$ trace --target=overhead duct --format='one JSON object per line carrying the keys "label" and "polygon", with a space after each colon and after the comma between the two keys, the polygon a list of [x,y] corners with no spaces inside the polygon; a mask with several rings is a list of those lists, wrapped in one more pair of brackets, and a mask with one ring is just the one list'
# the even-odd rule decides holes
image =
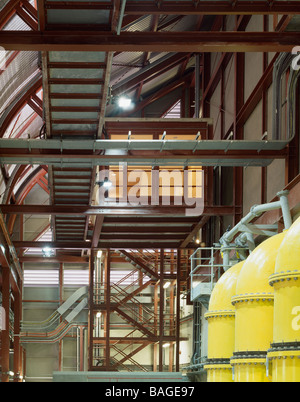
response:
{"label": "overhead duct", "polygon": [[236,307],[235,324],[235,349],[231,361],[234,371],[234,382],[266,382],[270,381],[266,374],[266,360],[267,354],[273,335],[273,313],[274,295],[272,287],[268,284],[268,278],[275,270],[275,263],[278,250],[287,232],[283,232],[270,238],[259,245],[250,255],[244,264],[237,281],[236,294],[232,299],[232,304]]}
{"label": "overhead duct", "polygon": [[273,73],[273,98],[272,135],[272,141],[282,139],[281,133],[282,121],[282,80],[283,74],[289,70],[289,76],[287,92],[288,92],[287,99],[287,129],[288,141],[290,142],[295,136],[296,99],[296,92],[297,84],[300,74],[300,70],[294,70],[292,67],[293,58],[296,57],[291,53],[282,53],[275,62]]}
{"label": "overhead duct", "polygon": [[235,320],[235,311],[231,303],[231,298],[235,293],[238,276],[244,264],[244,260],[225,272],[215,286],[210,298],[209,311],[204,315],[208,322],[208,357],[205,367],[207,374],[207,382],[232,382],[232,368],[230,364],[230,358],[234,352]]}

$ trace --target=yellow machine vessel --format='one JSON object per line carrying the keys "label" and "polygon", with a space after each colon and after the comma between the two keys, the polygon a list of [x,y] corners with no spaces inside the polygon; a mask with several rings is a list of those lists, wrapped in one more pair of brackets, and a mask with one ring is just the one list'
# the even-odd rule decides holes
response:
{"label": "yellow machine vessel", "polygon": [[274,297],[273,289],[269,284],[268,280],[270,276],[275,270],[275,264],[278,250],[287,233],[285,232],[272,237],[260,244],[249,256],[243,266],[237,280],[236,289],[236,293],[232,298],[232,303],[235,307],[236,311],[235,318],[235,346],[233,355],[231,359],[231,365],[233,366],[235,382],[267,382],[271,381],[271,377],[266,370],[266,359],[268,350],[273,337],[273,319]]}
{"label": "yellow machine vessel", "polygon": [[273,382],[300,382],[300,217],[288,231],[286,236],[278,251],[275,269],[275,273],[270,276],[269,283],[274,289],[274,318],[273,341],[271,348],[268,352],[268,359],[272,373]]}
{"label": "yellow machine vessel", "polygon": [[235,312],[230,300],[235,293],[237,278],[245,262],[240,262],[225,272],[217,283],[211,295],[209,306],[209,311],[204,315],[208,322],[208,357],[206,365],[204,367],[207,371],[207,382],[232,382],[232,368],[230,364],[230,358],[232,355],[234,348],[235,324]]}

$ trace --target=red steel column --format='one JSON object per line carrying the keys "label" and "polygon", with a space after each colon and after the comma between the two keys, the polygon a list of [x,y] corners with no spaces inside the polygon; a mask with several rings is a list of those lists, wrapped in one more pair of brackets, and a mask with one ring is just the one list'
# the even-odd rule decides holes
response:
{"label": "red steel column", "polygon": [[175,364],[176,368],[175,371],[178,372],[180,371],[180,291],[181,283],[180,284],[181,277],[181,250],[177,249],[177,259],[176,290],[176,349]]}
{"label": "red steel column", "polygon": [[93,248],[91,251],[89,267],[89,312],[88,333],[88,363],[89,371],[92,371],[93,365],[93,338],[94,316],[94,279],[93,281],[94,275],[94,258],[95,256]]}
{"label": "red steel column", "polygon": [[[235,53],[234,58],[235,56],[235,105],[234,128],[234,139],[242,140],[244,136],[244,130],[243,125],[237,125],[237,118],[238,114],[242,107],[244,103],[244,95],[245,73],[245,53]],[[234,181],[233,198],[233,203],[235,207],[240,211],[240,208],[243,204],[243,167],[234,167],[233,176]],[[234,226],[241,220],[243,212],[236,212],[234,218]]]}
{"label": "red steel column", "polygon": [[163,348],[164,326],[164,275],[164,249],[161,249],[160,254],[160,286],[159,307],[160,305],[159,312],[159,372],[163,372]]}
{"label": "red steel column", "polygon": [[3,328],[1,332],[2,338],[2,342],[1,346],[2,348],[1,352],[2,356],[2,382],[9,382],[9,374],[8,376],[9,368],[9,350],[10,346],[9,329],[9,318],[10,296],[10,271],[9,267],[2,267],[2,308],[4,309],[5,317],[4,324],[5,322],[5,328]]}
{"label": "red steel column", "polygon": [[15,374],[14,382],[20,382],[20,378],[19,377],[21,374],[21,359],[20,336],[20,325],[21,317],[22,303],[22,299],[21,294],[17,291],[15,292],[14,293],[14,335],[15,333],[14,340],[14,376]]}
{"label": "red steel column", "polygon": [[105,357],[106,363],[106,370],[109,371],[110,367],[110,312],[111,314],[110,307],[110,298],[111,294],[110,287],[110,283],[111,261],[111,253],[109,249],[107,250],[106,265],[105,269],[106,279],[106,309],[107,307],[106,314],[106,349],[105,353],[106,353]]}

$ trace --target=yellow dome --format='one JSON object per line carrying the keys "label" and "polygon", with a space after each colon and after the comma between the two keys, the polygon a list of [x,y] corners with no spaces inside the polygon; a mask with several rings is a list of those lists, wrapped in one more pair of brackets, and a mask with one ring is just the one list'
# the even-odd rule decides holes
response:
{"label": "yellow dome", "polygon": [[254,294],[258,295],[259,294],[263,296],[264,294],[273,295],[273,289],[269,284],[269,276],[275,272],[275,264],[279,248],[287,233],[288,232],[283,232],[268,239],[259,245],[250,255],[247,259],[241,271],[237,281],[236,292],[236,296]]}
{"label": "yellow dome", "polygon": [[209,311],[232,310],[232,306],[231,301],[232,296],[236,294],[236,283],[240,272],[245,262],[246,261],[242,261],[232,267],[223,274],[215,286],[211,295],[209,306]]}
{"label": "yellow dome", "polygon": [[276,273],[289,271],[300,270],[300,219],[299,217],[287,232],[286,236],[281,245],[278,251],[276,263],[275,268]]}
{"label": "yellow dome", "polygon": [[[286,233],[286,235],[278,250],[274,273],[269,277],[269,283],[273,286],[274,292],[274,316],[273,343],[274,351],[277,351],[275,344],[291,343],[295,344],[300,342],[299,319],[300,293],[300,217]],[[282,366],[279,361],[278,370],[282,372],[281,376],[292,376],[291,371],[288,371],[287,365]],[[289,363],[289,367],[293,367],[293,370],[297,371],[298,380],[300,381],[300,363],[297,358],[293,360],[297,362],[295,366]],[[280,350],[280,357],[283,356],[284,350]],[[295,349],[299,351],[299,345]]]}

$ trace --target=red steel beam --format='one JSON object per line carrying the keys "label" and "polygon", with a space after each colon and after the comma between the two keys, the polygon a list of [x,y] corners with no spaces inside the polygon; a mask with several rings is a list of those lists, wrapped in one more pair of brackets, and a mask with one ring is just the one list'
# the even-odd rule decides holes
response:
{"label": "red steel beam", "polygon": [[[174,213],[179,213],[183,216],[186,206],[148,206],[143,206],[119,205],[101,206],[67,205],[17,205],[9,204],[11,205],[0,204],[0,209],[3,214],[16,214],[45,215],[45,214],[52,215],[58,215],[69,216],[67,215],[77,216],[110,214],[117,214],[123,211],[123,215],[134,215],[137,213],[152,215],[171,215]],[[234,206],[220,206],[216,205],[214,206],[206,206],[202,215],[207,215],[211,216],[218,215],[232,215],[234,212]]]}
{"label": "red steel beam", "polygon": [[112,89],[112,94],[115,96],[125,92],[130,89],[134,88],[142,82],[146,82],[151,79],[155,78],[157,73],[161,74],[182,63],[186,59],[191,55],[184,53],[178,53],[163,62],[148,70],[140,73],[139,75],[129,80],[123,85],[119,86],[115,89]]}
{"label": "red steel beam", "polygon": [[0,29],[4,28],[3,27],[16,12],[17,8],[21,2],[21,0],[10,0],[0,12]]}
{"label": "red steel beam", "polygon": [[239,15],[246,14],[244,15],[279,14],[300,14],[299,1],[272,1],[268,3],[267,1],[224,1],[206,1],[208,0],[196,2],[176,1],[160,2],[159,6],[152,1],[141,2],[135,1],[127,1],[125,13],[131,15],[157,14],[174,15]]}
{"label": "red steel beam", "polygon": [[29,91],[24,94],[21,98],[14,106],[10,112],[5,119],[0,129],[0,138],[2,138],[6,130],[10,124],[12,120],[17,114],[27,103],[30,99],[32,95],[34,95],[41,89],[42,85],[42,78],[40,78],[30,89]]}
{"label": "red steel beam", "polygon": [[96,217],[96,219],[93,234],[91,246],[92,248],[96,248],[98,245],[101,233],[101,232],[103,229],[104,216],[99,215],[99,216]]}
{"label": "red steel beam", "polygon": [[236,125],[240,126],[244,124],[252,113],[262,98],[264,92],[268,89],[272,82],[273,78],[273,70],[275,62],[279,55],[277,52],[264,72],[261,78],[247,100],[240,109],[237,114]]}
{"label": "red steel beam", "polygon": [[[134,15],[143,15],[147,14],[162,15],[220,15],[259,14],[299,14],[299,5],[297,1],[278,1],[273,2],[259,1],[237,1],[233,2],[223,1],[205,1],[197,2],[175,1],[161,2],[147,1],[143,2],[133,1],[127,1],[125,10],[125,14]],[[46,5],[46,9],[67,10],[112,10],[113,6],[109,1],[105,2],[91,2],[89,3],[81,1],[76,2],[66,1],[55,2],[49,0]]]}
{"label": "red steel beam", "polygon": [[188,53],[197,52],[290,52],[300,40],[300,32],[201,32],[121,32],[120,36],[107,32],[96,32],[78,31],[74,32],[66,31],[53,32],[25,31],[20,36],[20,31],[2,31],[0,34],[0,43],[7,50],[34,51],[99,51],[108,52],[121,51],[134,52],[138,51],[143,52],[177,52],[179,47],[183,49]]}
{"label": "red steel beam", "polygon": [[34,18],[21,7],[18,7],[16,11],[17,15],[33,30],[38,30],[38,23],[37,19]]}
{"label": "red steel beam", "polygon": [[[47,172],[42,169],[37,168],[37,170],[27,179],[25,183],[23,183],[20,189],[17,200],[16,199],[16,204],[19,205],[23,204],[24,201],[27,196],[34,186],[38,183],[39,179],[45,175],[46,173]],[[10,233],[12,233],[16,217],[16,214],[9,216],[8,227],[9,234]]]}

